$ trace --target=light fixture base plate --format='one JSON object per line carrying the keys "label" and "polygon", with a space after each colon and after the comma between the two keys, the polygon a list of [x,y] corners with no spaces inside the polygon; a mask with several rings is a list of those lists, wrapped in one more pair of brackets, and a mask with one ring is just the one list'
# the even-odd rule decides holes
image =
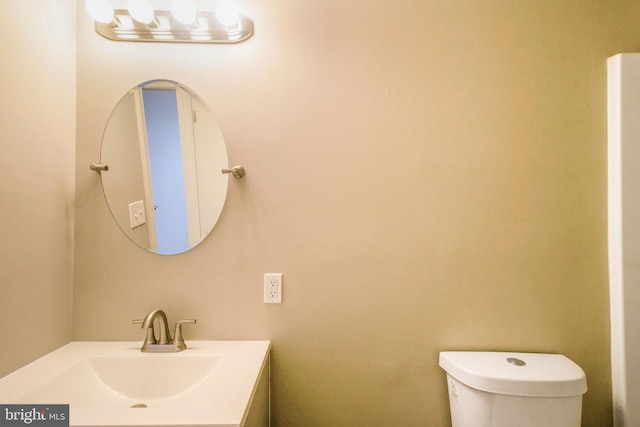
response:
{"label": "light fixture base plate", "polygon": [[143,24],[133,19],[127,10],[118,9],[114,11],[114,21],[110,23],[95,22],[95,31],[105,38],[116,41],[146,42],[183,43],[240,43],[253,36],[254,26],[253,20],[240,14],[238,24],[232,28],[225,26],[218,21],[214,12],[198,11],[194,24],[186,25],[178,21],[170,11],[156,10],[153,24]]}

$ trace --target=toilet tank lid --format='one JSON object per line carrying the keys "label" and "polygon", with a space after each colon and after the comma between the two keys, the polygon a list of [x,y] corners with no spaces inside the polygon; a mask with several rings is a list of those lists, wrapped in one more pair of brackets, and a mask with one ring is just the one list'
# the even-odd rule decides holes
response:
{"label": "toilet tank lid", "polygon": [[476,352],[454,351],[440,353],[439,364],[448,374],[467,386],[490,393],[519,396],[542,397],[565,397],[582,395],[587,391],[586,378],[584,371],[576,364],[565,356],[557,354],[491,352]]}

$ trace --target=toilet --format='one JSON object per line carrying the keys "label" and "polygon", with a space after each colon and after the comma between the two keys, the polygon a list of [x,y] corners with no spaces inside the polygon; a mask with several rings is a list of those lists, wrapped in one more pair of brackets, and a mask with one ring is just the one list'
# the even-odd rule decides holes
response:
{"label": "toilet", "polygon": [[452,427],[581,427],[582,396],[587,390],[585,373],[579,366],[563,355],[555,354],[452,351],[440,353],[439,364],[446,372],[447,377]]}

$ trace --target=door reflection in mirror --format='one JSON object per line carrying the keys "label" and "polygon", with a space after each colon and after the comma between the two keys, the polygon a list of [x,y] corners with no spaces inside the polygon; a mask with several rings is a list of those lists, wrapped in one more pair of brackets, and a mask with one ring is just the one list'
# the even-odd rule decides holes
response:
{"label": "door reflection in mirror", "polygon": [[[193,142],[186,139],[181,139],[176,89],[162,89],[142,88],[142,95],[144,116],[153,202],[153,208],[157,245],[156,251],[163,254],[186,251],[189,247],[189,242],[187,222],[187,202],[185,196],[184,173],[181,143],[192,144]],[[188,168],[195,165],[184,165]],[[191,108],[183,105],[182,108]]]}

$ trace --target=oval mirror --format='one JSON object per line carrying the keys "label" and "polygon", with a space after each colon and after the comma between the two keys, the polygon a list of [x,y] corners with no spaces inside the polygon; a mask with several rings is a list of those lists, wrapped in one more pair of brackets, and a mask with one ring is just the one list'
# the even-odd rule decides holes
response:
{"label": "oval mirror", "polygon": [[169,255],[185,252],[199,244],[215,226],[224,205],[229,177],[220,172],[228,163],[225,143],[219,126],[213,114],[199,96],[182,84],[166,80],[153,80],[141,84],[128,91],[117,104],[109,117],[102,140],[100,163],[109,167],[100,174],[107,204],[113,217],[126,236],[140,247],[158,254]]}

